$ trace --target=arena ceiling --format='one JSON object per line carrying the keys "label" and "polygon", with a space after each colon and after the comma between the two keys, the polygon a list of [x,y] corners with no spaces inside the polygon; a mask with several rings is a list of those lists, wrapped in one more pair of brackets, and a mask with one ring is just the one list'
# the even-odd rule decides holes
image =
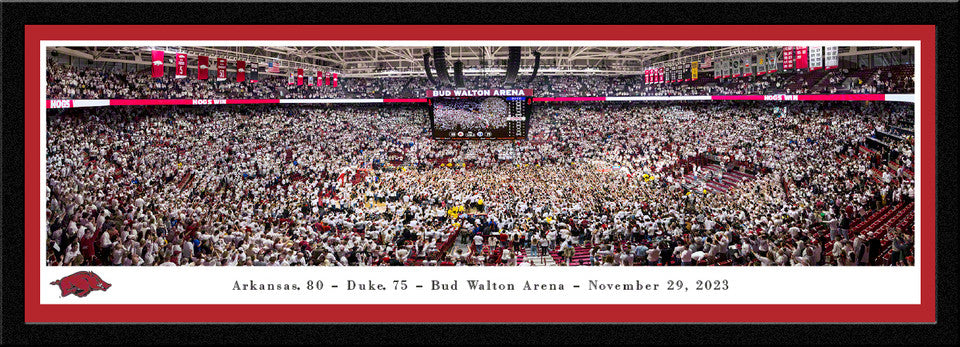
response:
{"label": "arena ceiling", "polygon": [[[171,55],[176,52],[188,54],[188,65],[195,65],[197,55],[260,63],[273,62],[281,65],[281,76],[298,68],[338,72],[345,77],[425,77],[423,66],[423,53],[432,53],[432,47],[388,46],[353,47],[349,46],[291,46],[215,47],[181,46],[139,47],[127,46],[123,47],[48,47],[48,51],[56,52],[97,62],[110,62],[149,65],[151,49],[162,49]],[[778,47],[642,46],[632,47],[575,46],[522,47],[521,75],[527,75],[532,71],[534,63],[533,51],[541,52],[541,63],[538,75],[631,75],[642,74],[644,69],[654,66],[699,60],[703,71],[711,71],[708,58],[715,59],[773,49]],[[491,75],[503,75],[507,64],[508,46],[479,46],[457,47],[446,47],[446,60],[450,71],[454,61],[463,61],[465,76]],[[859,47],[861,51],[894,51],[901,47]],[[851,53],[851,47],[841,47],[841,56]]]}

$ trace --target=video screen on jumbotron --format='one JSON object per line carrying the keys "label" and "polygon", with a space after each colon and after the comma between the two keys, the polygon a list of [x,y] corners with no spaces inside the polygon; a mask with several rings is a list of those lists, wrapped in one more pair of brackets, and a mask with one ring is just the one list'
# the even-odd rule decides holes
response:
{"label": "video screen on jumbotron", "polygon": [[[527,125],[531,109],[531,101],[529,96],[494,96],[494,94],[510,94],[496,91],[475,91],[471,93],[462,91],[444,93],[440,90],[432,94],[445,96],[434,96],[431,100],[430,116],[433,139],[468,139],[485,140],[508,139],[525,139],[527,135]],[[514,94],[523,94],[521,90]]]}

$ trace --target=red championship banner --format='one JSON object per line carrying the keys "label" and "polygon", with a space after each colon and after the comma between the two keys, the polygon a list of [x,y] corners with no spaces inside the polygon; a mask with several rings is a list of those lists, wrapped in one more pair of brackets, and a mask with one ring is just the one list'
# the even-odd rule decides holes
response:
{"label": "red championship banner", "polygon": [[176,65],[175,74],[175,78],[187,78],[187,55],[183,53],[177,53],[175,57],[175,67]]}
{"label": "red championship banner", "polygon": [[323,77],[323,72],[319,71],[317,71],[317,73],[316,86],[320,86],[322,85]]}
{"label": "red championship banner", "polygon": [[663,83],[664,81],[664,73],[665,75],[664,68],[662,67],[658,69],[658,83]]}
{"label": "red championship banner", "polygon": [[304,75],[303,74],[303,69],[297,69],[297,83],[295,83],[299,86],[302,86],[303,84]]}
{"label": "red championship banner", "polygon": [[227,63],[226,59],[218,58],[217,59],[217,81],[222,81],[226,80],[226,75]]}
{"label": "red championship banner", "polygon": [[237,82],[244,82],[245,80],[246,66],[246,62],[244,61],[237,61],[236,64],[237,69],[237,73],[236,78],[237,78]]}
{"label": "red championship banner", "polygon": [[198,56],[198,79],[202,80],[206,80],[208,78],[209,60],[209,56]]}
{"label": "red championship banner", "polygon": [[795,58],[795,63],[794,65],[796,69],[808,69],[808,46],[797,46],[794,54]]}
{"label": "red championship banner", "polygon": [[327,73],[325,76],[325,80],[324,85],[330,85],[330,73]]}
{"label": "red championship banner", "polygon": [[332,87],[337,87],[338,83],[338,74],[336,73],[332,73]]}
{"label": "red championship banner", "polygon": [[159,78],[163,76],[163,63],[164,53],[163,51],[153,50],[152,53],[152,78]]}

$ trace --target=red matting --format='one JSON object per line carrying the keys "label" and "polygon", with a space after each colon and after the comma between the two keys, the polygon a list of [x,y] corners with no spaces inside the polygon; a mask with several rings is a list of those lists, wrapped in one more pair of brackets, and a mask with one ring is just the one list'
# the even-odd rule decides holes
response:
{"label": "red matting", "polygon": [[[935,119],[935,25],[781,25],[759,26],[717,25],[657,26],[530,26],[526,25],[482,26],[478,25],[448,26],[417,25],[413,26],[370,25],[361,26],[159,25],[27,25],[25,29],[25,164],[25,322],[384,322],[569,322],[862,322],[935,322],[935,172],[936,168]],[[40,223],[43,209],[39,193],[44,184],[40,148],[43,130],[39,124],[45,96],[41,89],[41,40],[82,40],[93,41],[116,40],[315,40],[319,38],[326,40],[530,40],[553,41],[662,40],[729,40],[903,40],[920,41],[922,94],[921,99],[923,127],[923,152],[922,199],[925,209],[917,212],[923,227],[922,247],[924,254],[921,266],[921,305],[693,305],[572,305],[40,305],[39,273],[42,265],[39,245],[45,226]],[[694,307],[715,309],[724,315],[690,315]],[[657,311],[657,315],[638,315],[630,306]],[[507,312],[537,312],[537,315],[503,315]],[[183,315],[187,311],[204,312],[200,315]],[[468,315],[451,315],[460,311],[472,313]]]}

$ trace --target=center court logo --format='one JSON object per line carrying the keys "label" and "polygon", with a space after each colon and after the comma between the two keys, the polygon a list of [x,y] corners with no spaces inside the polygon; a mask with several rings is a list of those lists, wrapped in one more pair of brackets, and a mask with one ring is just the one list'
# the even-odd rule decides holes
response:
{"label": "center court logo", "polygon": [[95,273],[88,271],[80,271],[65,277],[61,279],[50,283],[52,285],[58,285],[61,290],[61,298],[73,294],[79,297],[84,297],[93,291],[100,290],[107,291],[112,285],[104,281]]}

